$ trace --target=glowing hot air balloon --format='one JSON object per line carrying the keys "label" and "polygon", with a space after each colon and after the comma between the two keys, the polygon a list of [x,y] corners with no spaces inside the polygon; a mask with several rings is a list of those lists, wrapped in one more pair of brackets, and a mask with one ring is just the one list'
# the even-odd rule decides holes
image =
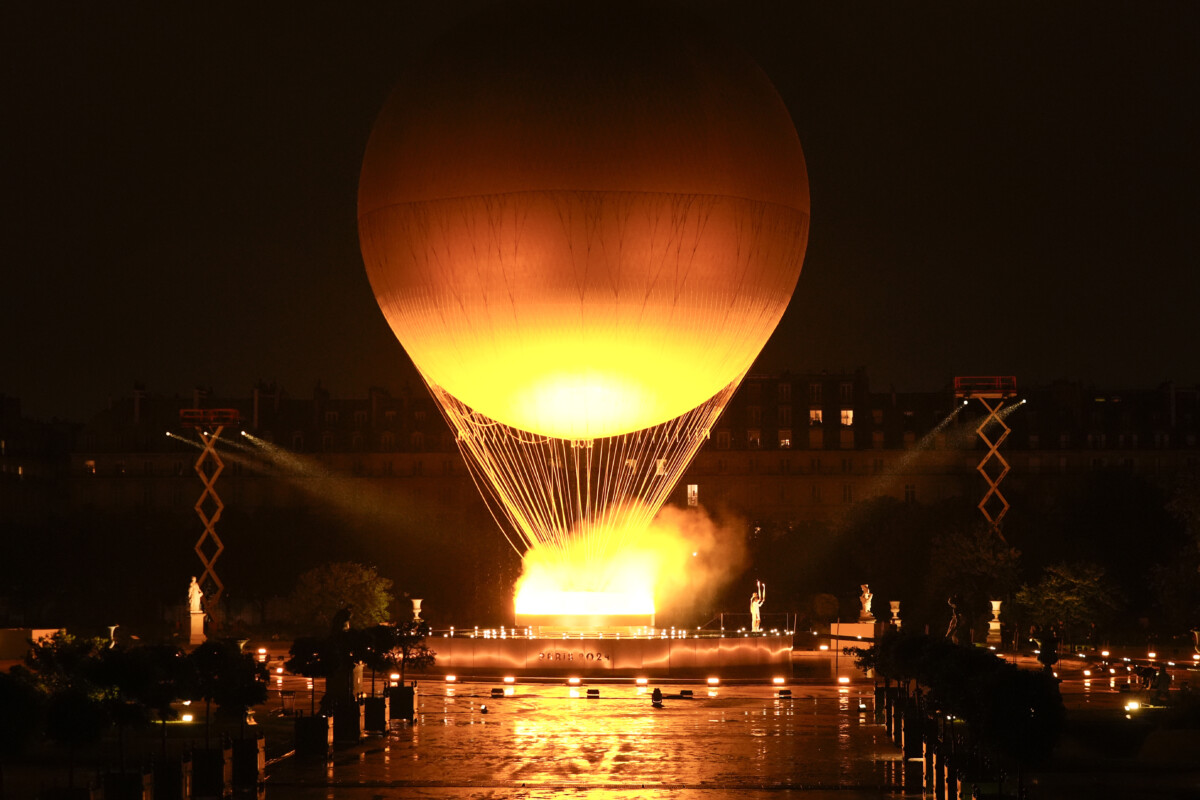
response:
{"label": "glowing hot air balloon", "polygon": [[804,157],[788,112],[766,77],[746,56],[672,12],[563,4],[502,9],[459,30],[395,89],[374,126],[364,159],[359,190],[359,233],[367,273],[384,314],[458,434],[461,448],[497,512],[524,546],[541,545],[597,561],[643,527],[659,508],[781,317],[797,281],[807,240],[809,203]]}

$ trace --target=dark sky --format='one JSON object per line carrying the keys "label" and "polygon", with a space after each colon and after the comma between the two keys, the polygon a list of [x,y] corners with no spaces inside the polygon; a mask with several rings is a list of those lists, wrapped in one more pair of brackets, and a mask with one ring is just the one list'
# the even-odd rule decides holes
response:
{"label": "dark sky", "polygon": [[[875,3],[721,2],[691,6],[742,44],[771,77],[791,110],[809,165],[813,213],[808,256],[791,306],[760,362],[765,369],[838,370],[865,366],[875,388],[935,389],[957,374],[1013,374],[1028,384],[1069,377],[1113,389],[1200,382],[1200,247],[1200,124],[1200,6],[1193,3]],[[413,373],[373,299],[358,252],[355,213],[358,168],[373,119],[402,70],[479,3],[324,4],[323,11],[176,5],[12,4],[2,13],[4,74],[4,262],[0,295],[0,393],[19,396],[29,416],[84,418],[141,380],[154,392],[188,394],[197,383],[228,395],[245,395],[257,379],[277,380],[293,395],[307,395],[318,378],[337,395],[362,396],[370,384],[396,387]]]}

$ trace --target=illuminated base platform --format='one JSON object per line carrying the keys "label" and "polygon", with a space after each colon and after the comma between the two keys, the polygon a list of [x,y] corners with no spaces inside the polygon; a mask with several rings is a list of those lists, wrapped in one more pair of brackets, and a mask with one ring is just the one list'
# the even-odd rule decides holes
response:
{"label": "illuminated base platform", "polygon": [[437,654],[431,673],[467,678],[523,677],[636,678],[681,678],[764,679],[792,677],[792,636],[788,634],[741,635],[664,635],[624,636],[585,632],[558,636],[530,635],[486,636],[482,635],[432,636],[426,642]]}

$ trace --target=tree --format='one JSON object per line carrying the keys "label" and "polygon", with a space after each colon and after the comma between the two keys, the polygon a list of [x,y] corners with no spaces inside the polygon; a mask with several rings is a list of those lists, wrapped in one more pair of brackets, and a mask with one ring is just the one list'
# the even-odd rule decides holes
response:
{"label": "tree", "polygon": [[378,575],[374,568],[351,562],[335,562],[320,566],[302,574],[290,598],[290,606],[293,619],[300,629],[320,633],[328,631],[332,621],[341,609],[352,608],[354,624],[360,628],[386,621],[393,598],[390,592],[392,581]]}
{"label": "tree", "polygon": [[998,534],[987,525],[976,524],[966,530],[941,534],[935,538],[930,563],[930,589],[936,597],[959,596],[966,620],[976,622],[989,608],[988,600],[1003,598],[1015,588],[1017,577],[1020,552],[1003,541]]}
{"label": "tree", "polygon": [[1071,635],[1082,627],[1100,621],[1117,607],[1116,593],[1105,581],[1106,570],[1098,564],[1080,562],[1046,567],[1039,584],[1022,586],[1014,599],[1022,612],[1023,618],[1031,620],[1042,628],[1059,627],[1061,637],[1071,642]]}
{"label": "tree", "polygon": [[238,644],[230,640],[219,641],[207,640],[188,655],[196,679],[194,699],[203,699],[206,703],[206,747],[209,740],[209,720],[211,712],[211,705],[215,702],[221,710],[235,713],[244,727],[246,711],[252,706],[265,701],[267,696],[267,675],[265,666],[255,661],[250,654],[242,653]]}

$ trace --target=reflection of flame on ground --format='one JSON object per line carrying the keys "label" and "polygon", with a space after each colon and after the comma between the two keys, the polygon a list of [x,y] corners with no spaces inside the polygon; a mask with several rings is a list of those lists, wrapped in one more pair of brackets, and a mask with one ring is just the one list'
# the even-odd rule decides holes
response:
{"label": "reflection of flame on ground", "polygon": [[721,530],[702,510],[663,509],[647,530],[635,534],[595,531],[574,537],[566,547],[535,547],[524,555],[524,570],[516,588],[516,612],[519,616],[544,615],[587,617],[609,615],[651,615],[665,607],[687,607],[704,594],[712,594],[740,569],[743,543],[740,529]]}

